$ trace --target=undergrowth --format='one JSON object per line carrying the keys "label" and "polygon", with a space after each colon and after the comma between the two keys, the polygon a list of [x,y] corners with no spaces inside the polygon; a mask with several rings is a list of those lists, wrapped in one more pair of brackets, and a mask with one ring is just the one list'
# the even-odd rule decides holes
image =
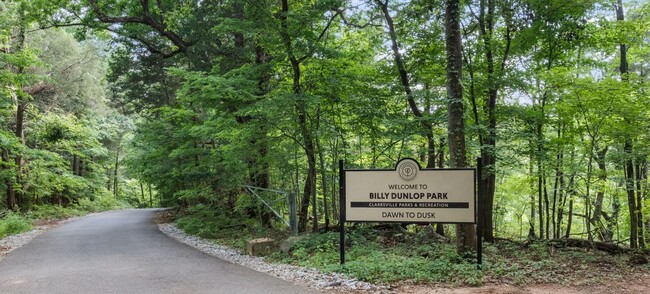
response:
{"label": "undergrowth", "polygon": [[19,214],[11,212],[8,212],[0,221],[0,238],[2,238],[9,235],[13,235],[28,231],[32,229],[31,220]]}
{"label": "undergrowth", "polygon": [[482,270],[477,269],[475,255],[465,256],[458,255],[454,244],[432,242],[415,233],[385,237],[368,228],[349,228],[346,234],[346,264],[339,265],[338,233],[313,234],[295,244],[289,253],[277,252],[270,256],[271,260],[320,269],[327,272],[340,272],[349,274],[362,280],[377,283],[398,283],[406,281],[412,283],[429,283],[452,286],[477,286],[486,283],[504,283],[517,285],[534,284],[545,284],[584,285],[603,283],[608,279],[621,279],[636,270],[648,270],[647,266],[634,266],[629,264],[627,255],[613,255],[597,251],[578,248],[556,248],[548,242],[538,241],[530,243],[524,242],[500,241],[494,244],[484,243]]}
{"label": "undergrowth", "polygon": [[340,265],[339,245],[339,234],[332,232],[311,235],[295,243],[289,253],[277,252],[268,258],[273,261],[290,263],[302,266],[317,268],[326,272],[339,272],[349,274],[361,280],[376,283],[394,283],[402,281],[408,281],[418,283],[443,283],[473,285],[478,285],[482,283],[483,276],[481,272],[476,270],[476,264],[474,259],[468,259],[457,254],[453,245],[449,244],[435,244],[428,242],[421,242],[420,238],[388,237],[382,236],[368,228],[362,227],[347,230],[346,235],[346,261],[344,265]]}
{"label": "undergrowth", "polygon": [[[457,254],[455,244],[435,242],[421,234],[421,227],[415,226],[406,231],[394,230],[377,230],[369,225],[355,225],[346,229],[346,261],[344,265],[339,264],[339,234],[335,232],[323,232],[298,236],[288,252],[278,250],[267,257],[267,261],[291,264],[318,269],[325,272],[336,272],[345,273],[364,281],[375,283],[423,283],[447,286],[477,286],[487,283],[522,285],[540,284],[583,285],[595,285],[623,279],[631,274],[641,271],[650,272],[649,265],[636,266],[630,264],[628,255],[613,255],[593,250],[578,248],[557,248],[545,241],[522,242],[502,240],[484,244],[482,269],[477,269],[475,252],[463,257]],[[211,239],[218,243],[243,250],[248,239],[263,237],[274,237],[277,241],[288,238],[286,231],[261,227],[258,222],[232,212],[201,206],[197,206],[177,219],[177,225],[187,233]]]}
{"label": "undergrowth", "polygon": [[280,240],[288,234],[280,229],[267,228],[260,225],[258,220],[247,218],[243,215],[235,211],[215,208],[202,205],[198,205],[191,208],[183,215],[177,217],[176,222],[177,227],[189,234],[212,240],[224,245],[244,251],[246,247],[246,241],[250,239],[265,237],[273,237]]}

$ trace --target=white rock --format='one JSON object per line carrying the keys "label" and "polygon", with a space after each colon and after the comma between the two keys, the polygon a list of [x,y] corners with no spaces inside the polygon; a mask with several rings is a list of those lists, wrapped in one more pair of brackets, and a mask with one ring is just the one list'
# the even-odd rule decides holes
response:
{"label": "white rock", "polygon": [[342,291],[349,291],[362,289],[368,291],[373,291],[376,293],[385,293],[388,287],[359,281],[340,273],[333,273],[325,274],[316,269],[306,268],[284,264],[273,264],[265,262],[263,257],[254,257],[243,254],[236,250],[220,245],[216,244],[209,240],[187,235],[173,224],[158,224],[161,231],[172,238],[196,248],[201,251],[213,256],[241,265],[254,270],[266,273],[285,280],[300,284],[305,284],[311,288],[320,289],[334,289]]}

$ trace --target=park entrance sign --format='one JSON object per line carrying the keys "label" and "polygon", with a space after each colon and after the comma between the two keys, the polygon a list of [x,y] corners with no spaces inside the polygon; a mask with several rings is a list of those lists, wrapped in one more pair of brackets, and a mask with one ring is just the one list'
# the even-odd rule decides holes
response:
{"label": "park entrance sign", "polygon": [[475,169],[421,169],[416,161],[409,159],[404,159],[399,162],[394,170],[345,170],[345,187],[346,221],[361,222],[387,222],[444,223],[475,223]]}
{"label": "park entrance sign", "polygon": [[344,263],[344,246],[345,222],[380,222],[417,223],[439,223],[472,224],[477,223],[476,190],[476,169],[472,168],[438,169],[422,169],[416,160],[406,158],[399,161],[394,169],[384,170],[345,170],[343,161],[339,161],[340,179],[340,205],[341,263]]}

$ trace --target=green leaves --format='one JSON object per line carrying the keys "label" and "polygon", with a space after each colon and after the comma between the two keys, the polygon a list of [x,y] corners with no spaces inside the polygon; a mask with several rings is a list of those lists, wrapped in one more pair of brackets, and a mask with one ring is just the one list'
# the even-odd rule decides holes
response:
{"label": "green leaves", "polygon": [[[273,188],[296,191],[304,184],[307,168],[316,169],[316,220],[323,224],[325,214],[332,216],[332,200],[336,200],[336,162],[343,157],[349,167],[391,168],[399,157],[427,158],[429,132],[435,144],[436,162],[447,163],[448,148],[440,138],[447,136],[446,63],[442,6],[430,1],[388,1],[390,12],[395,21],[397,38],[414,99],[423,116],[413,117],[384,32],[378,7],[337,0],[319,1],[288,0],[288,12],[282,15],[280,2],[256,1],[34,1],[4,3],[0,28],[0,147],[11,154],[0,170],[1,185],[12,184],[30,196],[82,198],[85,193],[105,193],[109,182],[130,195],[138,195],[139,185],[129,177],[154,185],[167,205],[236,206],[240,185],[254,181]],[[622,153],[621,140],[634,137],[634,158],[648,158],[648,85],[647,6],[630,8],[626,22],[618,22],[596,1],[509,0],[505,1],[464,1],[462,11],[465,103],[475,107],[464,119],[471,122],[468,134],[469,156],[492,155],[497,161],[485,170],[496,172],[495,222],[498,234],[522,238],[528,231],[529,212],[545,210],[529,196],[545,189],[549,195],[571,191],[577,210],[589,209],[592,201],[585,196],[591,151],[609,146],[605,164],[612,176],[597,187],[615,187],[621,175],[620,163],[632,155]],[[43,26],[68,22],[73,20],[84,26],[82,43],[64,30],[30,31],[36,19]],[[14,134],[17,102],[29,103],[25,146]],[[629,44],[630,73],[622,79],[617,72],[618,43]],[[25,180],[18,183],[15,156],[25,157]],[[21,24],[28,30],[26,46],[19,49],[16,30]],[[74,169],[74,161],[83,161],[83,172]],[[587,229],[574,221],[573,233]],[[614,200],[618,193],[612,188],[606,195]],[[541,187],[531,183],[541,175]],[[32,94],[38,85],[43,91]]]}

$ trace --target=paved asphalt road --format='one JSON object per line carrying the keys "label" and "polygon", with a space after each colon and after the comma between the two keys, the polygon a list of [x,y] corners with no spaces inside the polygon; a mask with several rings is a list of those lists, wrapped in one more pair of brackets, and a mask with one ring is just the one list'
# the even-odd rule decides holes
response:
{"label": "paved asphalt road", "polygon": [[314,293],[317,292],[210,256],[165,236],[151,220],[156,210],[122,210],[89,216],[48,231],[28,244],[12,252],[0,262],[0,293],[139,293]]}

